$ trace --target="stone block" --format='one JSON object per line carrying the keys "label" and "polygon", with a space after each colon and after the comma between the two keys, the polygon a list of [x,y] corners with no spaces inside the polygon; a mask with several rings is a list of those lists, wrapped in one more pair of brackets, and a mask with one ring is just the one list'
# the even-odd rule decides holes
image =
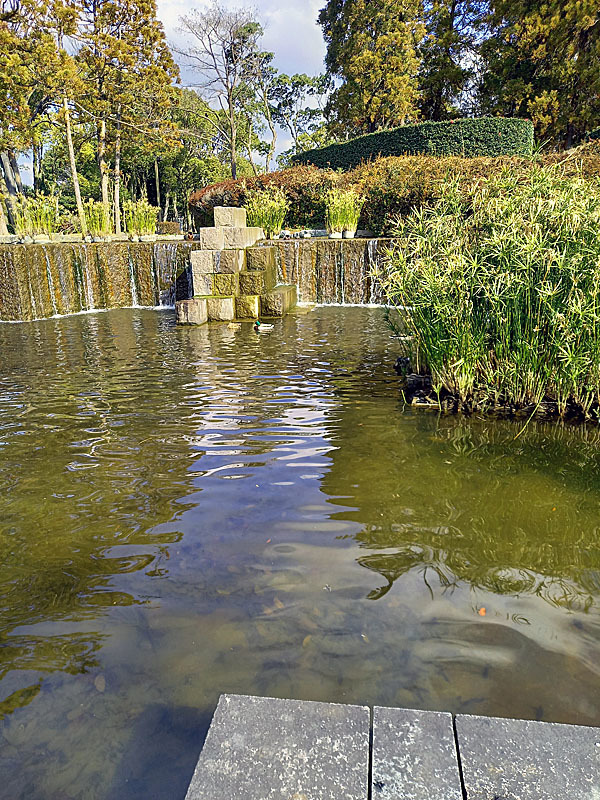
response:
{"label": "stone block", "polygon": [[213,276],[209,274],[197,273],[193,270],[192,279],[193,284],[192,289],[193,296],[201,296],[210,295],[214,293],[212,280]]}
{"label": "stone block", "polygon": [[228,695],[223,695],[220,699],[185,800],[366,800],[368,792],[369,746],[369,709],[365,707],[314,702]]}
{"label": "stone block", "polygon": [[240,295],[236,297],[236,318],[243,319],[249,319],[251,318],[255,320],[260,316],[260,297],[257,295]]}
{"label": "stone block", "polygon": [[252,247],[258,241],[264,238],[264,233],[262,228],[254,227],[228,227],[218,229],[223,232],[224,248],[231,249]]}
{"label": "stone block", "polygon": [[462,790],[455,744],[452,714],[446,713],[375,707],[373,717],[372,786],[372,797],[377,800],[429,800],[434,797],[446,800],[463,800]]}
{"label": "stone block", "polygon": [[195,298],[193,299],[183,300],[176,302],[176,318],[178,324],[195,325],[200,325],[207,322],[208,316],[207,302],[205,298]]}
{"label": "stone block", "polygon": [[235,319],[235,303],[233,297],[213,296],[213,297],[206,297],[208,318],[211,321],[229,321]]}
{"label": "stone block", "polygon": [[226,249],[221,252],[217,260],[217,269],[214,271],[225,274],[233,274],[238,273],[245,269],[246,259],[245,250],[241,249]]}
{"label": "stone block", "polygon": [[600,795],[600,732],[597,728],[544,722],[457,715],[456,728],[464,782],[469,800],[491,800],[502,798],[508,800],[592,800]]}
{"label": "stone block", "polygon": [[297,303],[297,290],[295,285],[279,285],[271,292],[261,296],[261,314],[265,316],[282,316]]}
{"label": "stone block", "polygon": [[261,295],[269,292],[276,286],[276,271],[272,265],[268,269],[261,271],[243,272],[239,277],[240,292],[243,294],[256,294]]}
{"label": "stone block", "polygon": [[220,251],[216,250],[193,250],[190,254],[190,261],[193,273],[204,274],[217,272],[220,258]]}
{"label": "stone block", "polygon": [[225,246],[224,244],[223,227],[205,227],[207,228],[200,228],[199,237],[201,248],[207,250],[222,250]]}
{"label": "stone block", "polygon": [[277,246],[263,246],[261,247],[251,247],[246,251],[247,259],[247,268],[249,271],[264,270],[271,268],[277,269]]}
{"label": "stone block", "polygon": [[216,206],[214,209],[214,225],[224,227],[238,227],[243,228],[247,226],[247,216],[245,208]]}
{"label": "stone block", "polygon": [[210,276],[212,280],[212,290],[206,294],[225,295],[236,295],[239,291],[239,284],[238,286],[239,276],[236,274],[217,274]]}

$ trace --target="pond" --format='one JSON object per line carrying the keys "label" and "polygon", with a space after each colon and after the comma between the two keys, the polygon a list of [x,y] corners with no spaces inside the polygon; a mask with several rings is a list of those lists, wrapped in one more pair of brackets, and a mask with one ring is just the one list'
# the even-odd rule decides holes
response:
{"label": "pond", "polygon": [[121,310],[0,326],[0,797],[33,800],[182,800],[220,692],[233,692],[349,703],[378,704],[599,725],[600,721],[600,430],[524,423],[448,418],[404,408],[393,368],[397,348],[380,309],[319,308],[280,320],[270,335],[256,335],[249,325],[177,329],[172,311]]}

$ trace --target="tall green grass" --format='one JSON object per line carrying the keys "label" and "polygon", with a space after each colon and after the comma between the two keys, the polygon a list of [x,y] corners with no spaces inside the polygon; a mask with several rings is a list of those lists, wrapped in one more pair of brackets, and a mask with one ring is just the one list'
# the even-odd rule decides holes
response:
{"label": "tall green grass", "polygon": [[111,234],[113,229],[111,211],[110,207],[106,204],[89,198],[84,204],[84,213],[88,230],[92,236],[105,236]]}
{"label": "tall green grass", "polygon": [[326,214],[325,216],[326,228],[329,233],[349,231],[348,232],[355,233],[357,229],[360,216],[365,199],[359,195],[352,189],[345,190],[337,188],[332,188],[326,194]]}
{"label": "tall green grass", "polygon": [[573,410],[586,416],[597,415],[600,396],[600,181],[567,176],[557,168],[535,168],[528,176],[506,173],[483,181],[468,192],[455,181],[445,185],[440,200],[431,207],[417,211],[396,223],[395,242],[378,276],[391,303],[402,308],[402,319],[410,334],[400,338],[414,369],[423,374],[430,374],[435,392],[452,396],[464,409],[550,407],[562,416]]}
{"label": "tall green grass", "polygon": [[57,207],[56,198],[43,195],[36,195],[31,197],[19,196],[16,202],[15,215],[15,232],[22,236],[32,236],[42,234],[49,235],[58,232],[60,222]]}
{"label": "tall green grass", "polygon": [[159,209],[148,202],[146,198],[136,201],[126,201],[123,205],[123,215],[125,228],[128,233],[136,235],[151,235],[156,233],[157,220]]}
{"label": "tall green grass", "polygon": [[262,227],[268,239],[278,235],[282,229],[286,214],[289,208],[289,202],[283,190],[277,187],[269,187],[250,191],[246,195],[245,205],[249,226]]}

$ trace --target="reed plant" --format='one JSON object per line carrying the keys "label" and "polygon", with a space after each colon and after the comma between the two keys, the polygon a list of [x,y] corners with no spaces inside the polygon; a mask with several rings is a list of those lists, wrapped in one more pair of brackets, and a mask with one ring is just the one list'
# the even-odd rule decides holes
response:
{"label": "reed plant", "polygon": [[148,202],[145,197],[137,201],[126,201],[123,205],[123,213],[124,225],[127,232],[134,235],[153,235],[156,231],[157,221],[159,209]]}
{"label": "reed plant", "polygon": [[325,220],[328,233],[340,233],[346,231],[351,233],[355,233],[365,199],[358,194],[352,189],[347,189],[331,188],[326,195],[326,209]]}
{"label": "reed plant", "polygon": [[27,197],[22,195],[17,199],[15,211],[15,232],[22,236],[33,236],[43,234],[49,235],[58,232],[60,223],[56,197],[41,195]]}
{"label": "reed plant", "polygon": [[263,229],[268,239],[278,236],[282,229],[289,206],[289,202],[284,191],[280,188],[272,186],[262,189],[258,189],[247,192],[245,202],[248,224]]}
{"label": "reed plant", "polygon": [[106,204],[89,198],[84,204],[84,211],[87,227],[90,235],[99,237],[110,235],[113,230],[111,212],[110,207]]}
{"label": "reed plant", "polygon": [[466,190],[457,180],[447,182],[437,203],[396,221],[395,241],[377,275],[390,302],[400,309],[404,335],[399,340],[414,371],[431,377],[434,394],[453,398],[462,409],[526,409],[554,411],[563,417],[573,411],[586,417],[597,416],[600,398],[600,180],[568,175],[558,167],[535,167],[527,175],[505,172]]}

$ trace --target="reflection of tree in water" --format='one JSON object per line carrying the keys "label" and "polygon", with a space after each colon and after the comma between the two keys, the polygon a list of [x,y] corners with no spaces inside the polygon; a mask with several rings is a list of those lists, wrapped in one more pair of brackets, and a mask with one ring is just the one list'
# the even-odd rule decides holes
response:
{"label": "reflection of tree in water", "polygon": [[368,552],[357,560],[364,567],[383,576],[385,584],[370,593],[370,599],[381,599],[399,578],[409,572],[420,573],[430,592],[449,591],[459,582],[500,595],[536,595],[548,603],[572,609],[587,609],[596,604],[600,595],[599,532],[596,521],[600,497],[600,430],[531,422],[516,439],[525,422],[489,421],[419,415],[412,423],[398,418],[398,425],[390,424],[391,407],[376,399],[368,405],[348,405],[338,414],[333,468],[324,481],[324,489],[340,503],[358,509],[335,516],[363,523],[356,539]]}

